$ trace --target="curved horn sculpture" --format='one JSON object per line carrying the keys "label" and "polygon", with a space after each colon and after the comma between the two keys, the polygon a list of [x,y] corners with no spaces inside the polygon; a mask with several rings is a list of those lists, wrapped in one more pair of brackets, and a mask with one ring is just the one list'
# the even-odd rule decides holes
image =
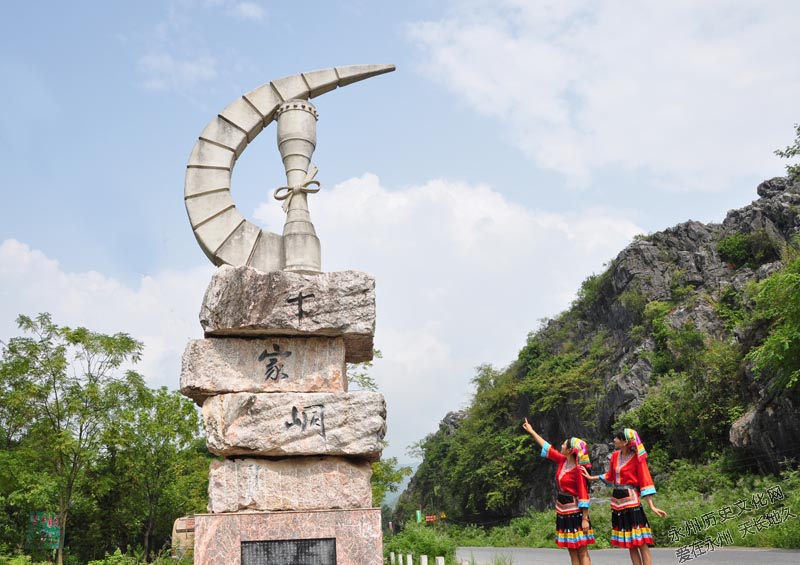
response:
{"label": "curved horn sculpture", "polygon": [[[294,99],[307,100],[343,86],[395,70],[394,65],[354,65],[302,73],[269,82],[247,93],[229,105],[205,127],[192,151],[186,171],[184,199],[189,219],[200,247],[215,265],[250,266],[265,272],[284,270],[287,266],[283,236],[262,230],[248,221],[237,211],[230,192],[232,170],[236,161],[250,142],[275,119],[276,110],[285,102]],[[306,272],[314,272],[314,266],[305,265],[291,268]]]}

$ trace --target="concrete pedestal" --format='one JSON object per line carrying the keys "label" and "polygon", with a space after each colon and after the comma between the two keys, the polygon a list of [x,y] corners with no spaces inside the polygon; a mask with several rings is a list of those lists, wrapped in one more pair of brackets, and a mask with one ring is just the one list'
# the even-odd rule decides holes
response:
{"label": "concrete pedestal", "polygon": [[241,547],[243,542],[282,540],[308,540],[335,539],[336,553],[336,565],[383,565],[382,550],[381,513],[379,508],[349,510],[331,510],[307,512],[270,512],[203,514],[195,515],[195,563],[207,565],[241,565]]}

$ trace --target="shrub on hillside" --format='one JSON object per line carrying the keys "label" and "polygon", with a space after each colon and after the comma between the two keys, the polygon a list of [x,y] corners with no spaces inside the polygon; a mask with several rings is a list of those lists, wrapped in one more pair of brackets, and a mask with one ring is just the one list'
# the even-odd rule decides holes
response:
{"label": "shrub on hillside", "polygon": [[718,242],[717,249],[722,260],[728,262],[736,268],[747,266],[756,270],[760,265],[780,259],[780,245],[774,241],[763,228],[749,234],[735,233]]}
{"label": "shrub on hillside", "polygon": [[421,555],[428,555],[431,561],[434,557],[443,556],[448,563],[454,562],[456,546],[455,540],[442,531],[434,527],[423,524],[411,523],[396,535],[384,541],[384,553],[387,557],[390,552],[405,554],[410,553],[416,556]]}

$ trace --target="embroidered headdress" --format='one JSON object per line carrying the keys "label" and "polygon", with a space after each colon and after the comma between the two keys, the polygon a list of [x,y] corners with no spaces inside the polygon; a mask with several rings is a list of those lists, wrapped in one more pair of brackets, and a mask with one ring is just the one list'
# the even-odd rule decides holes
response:
{"label": "embroidered headdress", "polygon": [[588,447],[585,441],[576,437],[572,437],[569,441],[569,446],[571,449],[572,453],[576,455],[577,463],[580,465],[587,467],[591,467],[591,464],[588,452]]}
{"label": "embroidered headdress", "polygon": [[637,457],[646,457],[647,453],[643,444],[636,430],[629,428],[624,428],[623,432],[626,438],[630,443],[636,447]]}

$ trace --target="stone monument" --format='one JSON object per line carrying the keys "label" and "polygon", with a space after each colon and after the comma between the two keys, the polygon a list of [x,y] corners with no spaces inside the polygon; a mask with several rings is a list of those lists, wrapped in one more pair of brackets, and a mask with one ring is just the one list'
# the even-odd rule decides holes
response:
{"label": "stone monument", "polygon": [[[371,507],[371,463],[380,457],[385,429],[385,404],[381,394],[366,391],[348,392],[346,363],[372,360],[375,313],[374,278],[359,271],[324,273],[321,269],[321,247],[309,213],[308,196],[320,190],[311,158],[316,145],[317,109],[307,100],[339,87],[394,70],[392,65],[359,65],[308,72],[267,83],[230,104],[204,129],[191,154],[186,174],[185,203],[194,234],[206,254],[218,267],[205,294],[199,318],[206,338],[189,342],[183,357],[180,391],[201,406],[209,451],[223,458],[211,463],[208,513],[195,516],[195,563],[226,565],[378,565],[383,562],[380,509]],[[288,183],[273,192],[287,214],[282,235],[266,232],[245,220],[236,210],[229,191],[233,165],[250,141],[272,121],[277,119],[278,143]]]}

